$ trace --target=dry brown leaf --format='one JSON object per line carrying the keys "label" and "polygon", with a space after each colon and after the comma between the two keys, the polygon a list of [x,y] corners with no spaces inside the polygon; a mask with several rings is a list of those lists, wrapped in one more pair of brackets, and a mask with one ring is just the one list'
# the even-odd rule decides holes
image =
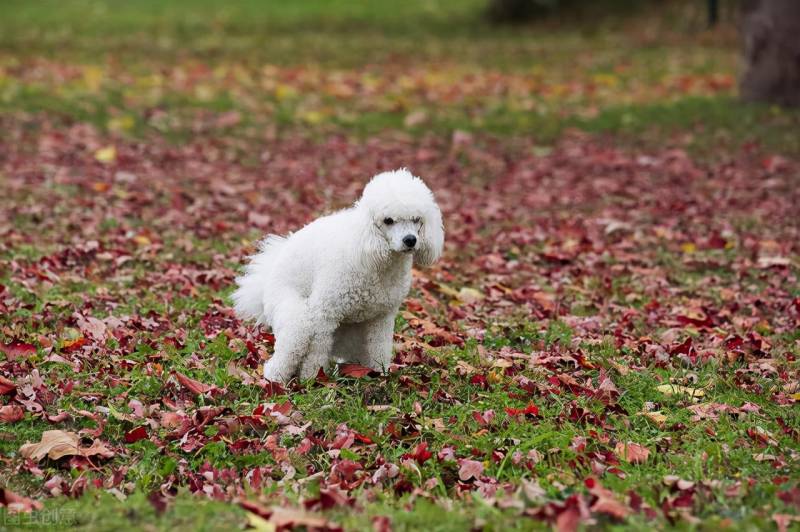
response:
{"label": "dry brown leaf", "polygon": [[40,443],[27,443],[21,446],[19,450],[20,455],[37,462],[46,457],[57,460],[65,456],[82,456],[86,457],[99,456],[106,458],[113,457],[115,453],[99,440],[95,440],[90,447],[81,447],[81,440],[77,433],[58,430],[52,430],[43,432]]}
{"label": "dry brown leaf", "polygon": [[641,414],[653,422],[659,427],[663,427],[665,424],[668,417],[659,411],[647,411],[645,412],[641,412]]}
{"label": "dry brown leaf", "polygon": [[681,395],[688,395],[692,398],[699,398],[705,396],[705,390],[698,388],[691,388],[679,385],[671,384],[664,384],[656,387],[656,390],[663,394],[668,396]]}

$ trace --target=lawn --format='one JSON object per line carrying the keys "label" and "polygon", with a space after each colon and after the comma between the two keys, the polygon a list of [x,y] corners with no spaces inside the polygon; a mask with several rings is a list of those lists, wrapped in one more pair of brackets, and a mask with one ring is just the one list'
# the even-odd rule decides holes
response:
{"label": "lawn", "polygon": [[[482,1],[334,2],[5,1],[0,6],[0,371],[0,528],[183,529],[507,530],[559,528],[800,529],[800,281],[800,112],[737,101],[737,44],[730,24],[709,32],[690,3],[603,17],[596,11],[520,27],[490,27],[481,18]],[[433,268],[416,271],[412,291],[397,320],[394,364],[386,376],[350,367],[284,388],[262,380],[259,368],[272,351],[274,337],[234,318],[229,298],[237,271],[265,232],[284,233],[356,199],[365,181],[380,170],[408,166],[432,187],[445,215],[446,255]],[[38,444],[44,437],[77,438],[63,455]]]}

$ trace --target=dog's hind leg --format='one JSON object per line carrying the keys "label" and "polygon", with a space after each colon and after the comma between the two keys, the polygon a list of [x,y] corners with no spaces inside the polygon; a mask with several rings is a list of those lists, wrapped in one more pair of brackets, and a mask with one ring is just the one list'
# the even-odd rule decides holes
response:
{"label": "dog's hind leg", "polygon": [[280,300],[280,305],[276,306],[273,319],[273,330],[276,338],[274,355],[264,364],[264,377],[268,380],[278,382],[286,382],[297,375],[298,370],[308,351],[311,339],[309,332],[313,329],[308,322],[307,306],[305,300],[299,296],[293,295],[284,295]]}
{"label": "dog's hind leg", "polygon": [[363,364],[366,358],[365,351],[365,343],[364,338],[366,325],[363,323],[347,323],[339,326],[334,335],[335,339],[332,351],[332,358],[337,362],[343,362]]}
{"label": "dog's hind leg", "polygon": [[336,324],[332,322],[328,322],[321,320],[315,320],[313,333],[310,341],[310,345],[307,356],[302,362],[300,368],[300,379],[304,380],[312,378],[316,376],[320,368],[327,369],[331,361],[332,350],[334,343],[334,336],[336,329]]}

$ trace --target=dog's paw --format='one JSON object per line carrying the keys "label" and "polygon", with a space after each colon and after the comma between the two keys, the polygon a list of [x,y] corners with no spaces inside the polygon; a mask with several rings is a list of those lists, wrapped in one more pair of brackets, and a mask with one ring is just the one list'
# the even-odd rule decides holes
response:
{"label": "dog's paw", "polygon": [[285,383],[290,379],[291,375],[283,375],[281,369],[278,365],[274,363],[274,358],[265,362],[263,369],[263,374],[265,379],[269,381],[276,382]]}

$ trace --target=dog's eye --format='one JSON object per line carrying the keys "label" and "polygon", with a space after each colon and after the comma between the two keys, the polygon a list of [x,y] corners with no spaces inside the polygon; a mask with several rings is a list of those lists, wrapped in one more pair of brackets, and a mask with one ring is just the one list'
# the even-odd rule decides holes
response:
{"label": "dog's eye", "polygon": [[388,217],[383,220],[384,224],[388,225],[392,225],[394,224],[394,220],[392,218]]}
{"label": "dog's eye", "polygon": [[412,222],[415,224],[419,224],[421,222],[421,218],[420,217],[416,217],[412,219]]}

